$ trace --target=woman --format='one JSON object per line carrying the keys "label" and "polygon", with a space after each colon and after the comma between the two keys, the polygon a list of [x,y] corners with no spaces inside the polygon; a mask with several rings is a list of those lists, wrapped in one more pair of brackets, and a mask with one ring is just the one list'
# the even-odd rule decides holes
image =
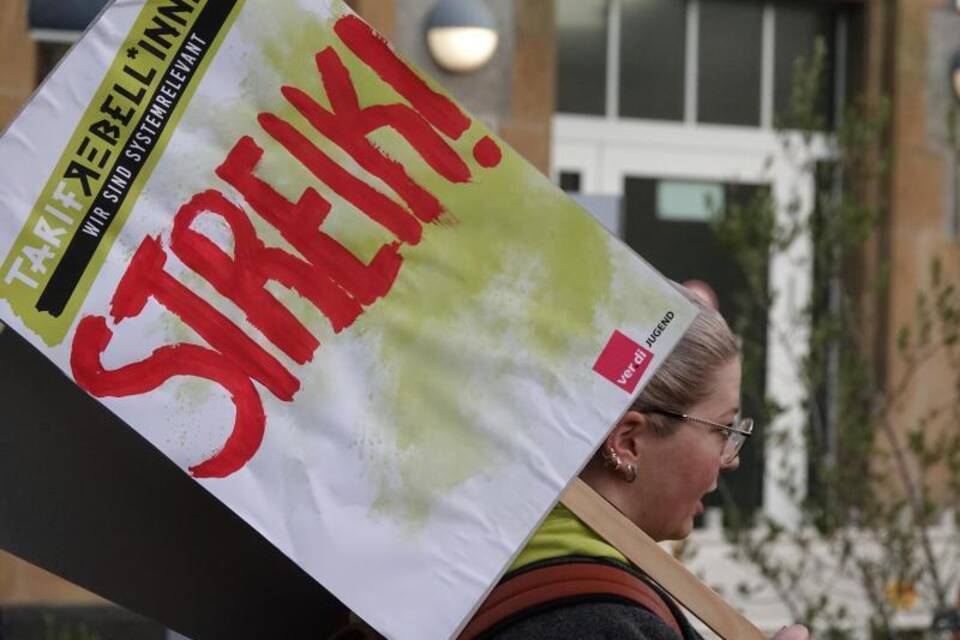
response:
{"label": "woman", "polygon": [[[752,420],[739,418],[741,369],[736,341],[721,315],[694,296],[687,296],[701,308],[698,317],[635,402],[615,426],[580,477],[656,541],[682,539],[692,532],[694,518],[703,512],[703,497],[717,488],[719,472],[737,469],[739,452],[752,430]],[[567,598],[523,610],[499,622],[480,637],[491,640],[579,639],[670,640],[700,638],[670,598],[629,562],[625,557],[584,525],[562,505],[554,509],[528,543],[501,584],[535,569],[582,561],[604,564],[626,570],[645,581],[639,586],[653,594],[646,605],[616,597]],[[802,640],[809,636],[805,628],[796,625],[775,635],[776,640]]]}

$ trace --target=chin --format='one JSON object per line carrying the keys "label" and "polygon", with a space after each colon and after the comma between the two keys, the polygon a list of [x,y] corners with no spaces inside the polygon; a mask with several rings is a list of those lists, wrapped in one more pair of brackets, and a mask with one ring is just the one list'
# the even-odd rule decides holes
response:
{"label": "chin", "polygon": [[689,517],[680,525],[676,527],[666,539],[671,540],[681,540],[687,538],[692,533],[694,526],[693,517]]}

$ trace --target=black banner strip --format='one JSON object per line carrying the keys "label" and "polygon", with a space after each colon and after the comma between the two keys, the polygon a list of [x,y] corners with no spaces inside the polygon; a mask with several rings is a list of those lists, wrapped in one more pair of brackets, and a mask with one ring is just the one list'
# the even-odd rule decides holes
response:
{"label": "black banner strip", "polygon": [[[189,86],[238,0],[208,0],[168,66],[141,118],[133,129],[127,143],[121,151],[103,185],[76,231],[65,252],[36,304],[36,309],[58,317],[62,314],[84,273],[129,193],[130,186],[134,184],[169,122],[174,119],[181,97],[188,91]],[[125,153],[131,147],[137,133],[147,131],[151,134],[149,143],[139,142],[144,152],[129,156]],[[185,70],[175,64],[183,55],[196,58],[195,63]],[[151,111],[155,108],[166,115],[161,120]],[[93,228],[100,232],[92,235],[84,232],[84,228]],[[165,107],[158,103],[158,97],[171,106]],[[203,43],[197,55],[193,54],[199,43]],[[178,87],[172,97],[169,90]],[[110,198],[105,195],[109,188]],[[169,91],[160,93],[165,87]]]}

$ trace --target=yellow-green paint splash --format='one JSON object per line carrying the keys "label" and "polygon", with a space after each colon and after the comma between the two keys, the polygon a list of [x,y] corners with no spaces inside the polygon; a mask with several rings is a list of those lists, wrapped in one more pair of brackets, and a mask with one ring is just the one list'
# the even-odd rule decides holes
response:
{"label": "yellow-green paint splash", "polygon": [[[428,169],[414,170],[415,178],[448,204],[457,223],[454,227],[428,226],[421,244],[404,250],[405,264],[394,290],[359,322],[358,330],[374,338],[381,367],[391,372],[392,384],[383,400],[396,449],[384,451],[381,463],[386,470],[375,507],[414,528],[426,521],[436,500],[467,480],[496,470],[499,463],[490,434],[478,431],[477,418],[484,408],[477,385],[495,386],[517,364],[507,351],[491,362],[487,355],[502,349],[505,340],[524,346],[538,362],[552,370],[590,369],[582,346],[596,344],[596,311],[608,304],[612,272],[608,234],[552,189],[535,188],[544,178],[509,151],[500,166],[491,171],[475,168],[475,181],[468,185],[451,185],[432,175]],[[509,316],[488,307],[503,286],[518,287],[503,292],[512,299]],[[389,149],[410,168],[422,165],[403,146]],[[486,379],[477,380],[470,370],[474,362],[483,368]],[[507,432],[525,429],[526,424],[499,425]],[[540,384],[552,391],[553,378],[545,377]],[[525,275],[518,284],[513,275]]]}

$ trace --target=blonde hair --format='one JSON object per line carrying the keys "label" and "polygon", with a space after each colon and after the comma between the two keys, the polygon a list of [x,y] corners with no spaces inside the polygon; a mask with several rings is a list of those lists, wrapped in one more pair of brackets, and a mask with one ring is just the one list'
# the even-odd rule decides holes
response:
{"label": "blonde hair", "polygon": [[[686,332],[630,408],[643,414],[655,409],[684,412],[710,394],[710,381],[715,372],[739,354],[737,342],[728,325],[718,311],[709,306],[700,298],[679,285],[675,285],[700,311]],[[673,430],[675,423],[667,417],[654,413],[648,413],[653,430],[664,435]]]}

